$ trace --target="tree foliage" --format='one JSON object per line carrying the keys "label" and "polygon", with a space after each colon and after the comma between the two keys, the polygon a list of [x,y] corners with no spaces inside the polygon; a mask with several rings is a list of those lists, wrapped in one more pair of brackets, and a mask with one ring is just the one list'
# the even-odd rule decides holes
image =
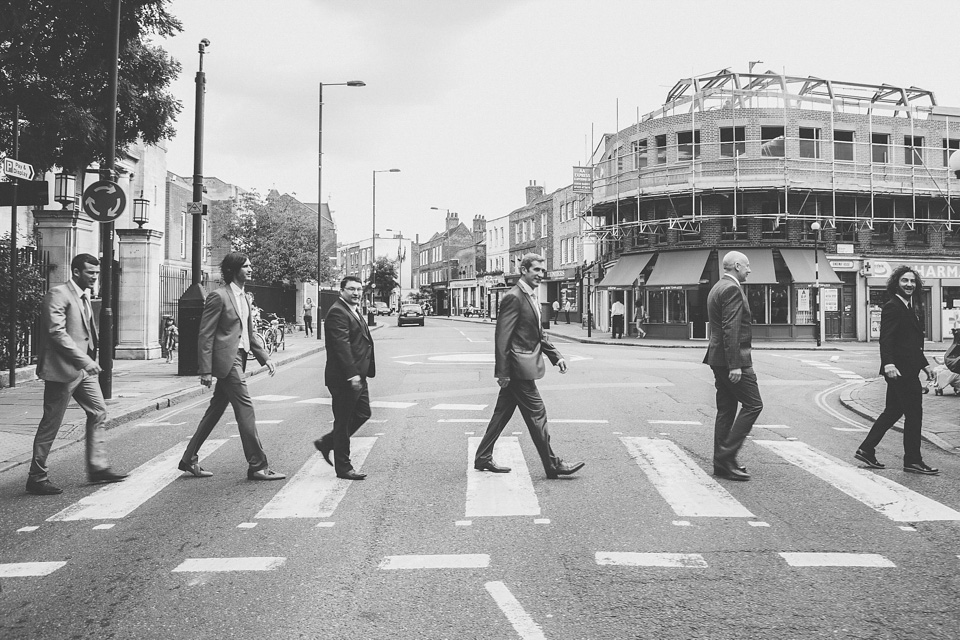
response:
{"label": "tree foliage", "polygon": [[[391,292],[399,286],[398,281],[397,262],[390,259],[382,255],[375,261],[372,283],[376,285],[374,293],[374,299],[381,300],[388,300]],[[372,284],[368,281],[367,285]]]}
{"label": "tree foliage", "polygon": [[[0,148],[12,152],[12,122],[17,104],[20,109],[20,159],[32,164],[39,173],[58,166],[74,173],[96,161],[104,162],[107,133],[108,95],[114,32],[111,0],[0,0],[0,138]],[[123,0],[121,16],[116,140],[118,153],[141,137],[148,145],[174,136],[173,122],[183,106],[167,89],[180,73],[181,65],[148,39],[152,35],[167,37],[182,31],[182,24],[165,10],[169,0]]]}
{"label": "tree foliage", "polygon": [[[253,280],[261,284],[292,284],[298,281],[315,280],[317,269],[317,232],[315,211],[291,197],[271,192],[265,199],[254,191],[245,195],[239,207],[240,213],[228,223],[226,236],[231,242],[233,249],[247,254],[253,266]],[[324,282],[331,280],[330,265],[326,263],[324,271]]]}
{"label": "tree foliage", "polygon": [[[18,343],[17,366],[25,366],[29,363],[30,355],[27,351],[28,338],[40,317],[43,296],[46,288],[46,276],[40,264],[21,258],[18,262],[18,276],[17,289],[18,293],[17,312],[17,329]],[[5,368],[9,362],[8,328],[13,321],[10,307],[8,303],[12,284],[10,261],[10,238],[8,234],[0,238],[0,302],[0,327],[4,328],[3,335],[0,339],[0,360]]]}

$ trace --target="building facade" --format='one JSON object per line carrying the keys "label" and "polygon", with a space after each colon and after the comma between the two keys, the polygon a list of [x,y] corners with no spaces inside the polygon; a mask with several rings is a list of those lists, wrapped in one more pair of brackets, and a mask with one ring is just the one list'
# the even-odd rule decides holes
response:
{"label": "building facade", "polygon": [[415,280],[420,290],[430,296],[430,306],[436,315],[457,315],[469,306],[486,309],[485,293],[482,280],[477,277],[486,270],[486,219],[482,216],[475,216],[470,227],[461,222],[457,213],[447,211],[444,231],[436,233],[426,241],[417,243],[412,264]]}

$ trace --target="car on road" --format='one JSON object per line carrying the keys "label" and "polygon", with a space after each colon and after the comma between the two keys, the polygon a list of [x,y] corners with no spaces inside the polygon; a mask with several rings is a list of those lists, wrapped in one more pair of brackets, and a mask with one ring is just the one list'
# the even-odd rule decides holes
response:
{"label": "car on road", "polygon": [[374,303],[374,311],[376,315],[384,315],[389,316],[393,314],[394,310],[385,303],[386,302],[378,301]]}
{"label": "car on road", "polygon": [[397,322],[398,327],[408,324],[417,324],[421,326],[425,326],[425,316],[423,310],[419,304],[403,304],[398,315]]}

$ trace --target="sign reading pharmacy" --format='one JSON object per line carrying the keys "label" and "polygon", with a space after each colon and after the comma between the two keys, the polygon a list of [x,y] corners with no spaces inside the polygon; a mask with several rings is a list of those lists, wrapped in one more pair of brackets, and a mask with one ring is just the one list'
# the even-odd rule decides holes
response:
{"label": "sign reading pharmacy", "polygon": [[896,268],[902,264],[906,264],[916,271],[923,280],[936,279],[955,279],[960,278],[960,262],[905,263],[871,260],[865,265],[867,277],[888,278]]}

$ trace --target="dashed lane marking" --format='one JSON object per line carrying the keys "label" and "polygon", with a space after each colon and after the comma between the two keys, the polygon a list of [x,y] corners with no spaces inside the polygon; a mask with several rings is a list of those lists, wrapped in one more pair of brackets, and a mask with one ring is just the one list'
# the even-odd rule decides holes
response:
{"label": "dashed lane marking", "polygon": [[701,554],[667,553],[604,552],[597,552],[595,556],[597,565],[608,565],[642,567],[700,568],[706,568],[708,565]]}
{"label": "dashed lane marking", "polygon": [[482,411],[489,405],[485,404],[465,404],[444,403],[435,405],[431,408],[432,410],[453,411]]}
{"label": "dashed lane marking", "polygon": [[67,561],[61,561],[57,562],[38,562],[8,563],[0,564],[0,578],[33,577],[45,576],[50,574],[66,565]]}
{"label": "dashed lane marking", "polygon": [[275,570],[285,563],[286,557],[233,557],[231,558],[209,558],[187,559],[171,571],[174,572],[222,572],[245,571],[268,571]]}
{"label": "dashed lane marking", "polygon": [[778,554],[792,567],[859,567],[892,568],[897,565],[880,554],[860,553],[843,553],[821,552],[810,553],[782,552]]}

